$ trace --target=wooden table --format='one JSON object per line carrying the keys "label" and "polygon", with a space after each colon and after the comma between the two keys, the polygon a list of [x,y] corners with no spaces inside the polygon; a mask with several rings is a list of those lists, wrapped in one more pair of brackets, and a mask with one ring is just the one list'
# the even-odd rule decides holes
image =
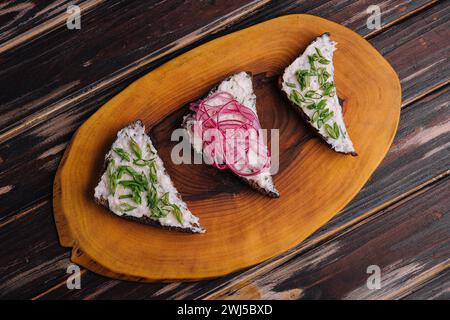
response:
{"label": "wooden table", "polygon": [[[417,0],[359,1],[336,0],[258,1],[226,0],[206,1],[141,1],[63,0],[35,1],[24,0],[1,3],[0,9],[0,298],[61,299],[153,298],[160,299],[201,298],[326,299],[389,299],[450,299],[450,94],[448,85],[450,76],[450,1]],[[52,187],[54,175],[64,150],[76,129],[103,104],[135,80],[173,57],[207,41],[268,19],[291,13],[310,13],[341,23],[361,34],[381,52],[399,74],[403,91],[403,107],[397,136],[388,155],[358,196],[335,218],[294,249],[257,266],[218,279],[191,283],[134,283],[108,279],[85,270],[81,270],[81,289],[68,290],[66,283],[70,252],[59,245],[52,213]],[[371,4],[379,4],[381,11],[382,29],[368,30],[366,8]],[[66,26],[68,2],[81,7],[81,29],[69,30]],[[366,286],[370,264],[381,268],[381,288],[373,291]]]}

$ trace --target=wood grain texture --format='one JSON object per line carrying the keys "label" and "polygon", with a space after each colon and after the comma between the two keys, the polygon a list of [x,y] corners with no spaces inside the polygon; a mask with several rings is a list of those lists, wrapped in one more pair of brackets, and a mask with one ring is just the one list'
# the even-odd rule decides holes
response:
{"label": "wood grain texture", "polygon": [[[28,211],[37,200],[47,198],[51,191],[51,180],[66,144],[77,126],[115,93],[102,92],[100,96],[68,105],[64,113],[55,114],[48,122],[2,144],[0,152],[0,185],[2,193],[0,200],[1,213],[5,221],[19,225],[15,218],[32,219],[36,225],[43,222],[34,216],[35,211]],[[441,173],[447,162],[438,159],[445,159],[446,149],[438,143],[448,144],[442,133],[438,138],[430,140],[425,137],[430,126],[440,125],[436,120],[423,120],[426,124],[417,135],[409,134],[408,126],[421,127],[423,113],[418,112],[409,117],[404,126],[402,120],[399,135],[402,130],[405,134],[401,144],[407,145],[411,138],[407,153],[401,153],[403,161],[394,161],[392,170],[387,170],[385,177],[381,172],[376,180],[369,182],[361,199],[361,204],[337,217],[347,216],[349,221],[357,217],[372,205],[364,206],[364,197],[368,195],[374,183],[379,186],[374,189],[379,197],[378,201],[370,200],[376,206],[384,201],[390,202],[393,197],[381,190],[380,179],[385,185],[389,185],[388,175],[395,173],[396,169],[406,165],[412,159],[415,165],[407,170],[403,170],[404,175],[393,175],[392,181],[401,177],[404,183],[395,186],[395,194],[401,194],[417,187],[416,182],[430,181]],[[133,284],[105,279],[88,272],[83,278],[83,290],[75,292],[66,290],[64,281],[60,289],[48,294],[49,297],[150,297],[157,293],[156,297],[195,297],[228,281],[232,281],[234,277],[194,284],[178,284],[159,290],[157,285]],[[394,47],[397,42],[385,39],[384,43],[388,44],[391,49],[387,57],[395,53],[398,61],[402,55],[410,64],[397,64],[391,60],[400,74],[407,77],[417,71],[426,74],[427,67],[443,57],[436,55],[432,45],[423,49],[429,53],[419,55],[417,60],[412,54],[413,50],[404,50],[413,46],[403,43],[401,50]],[[351,27],[356,30],[365,28],[365,15],[356,15],[339,6],[337,1],[316,1],[318,9],[313,12],[345,24],[352,20]],[[293,1],[276,2],[260,14],[255,15],[222,32],[258,22],[267,18],[291,12],[300,12],[314,10],[308,1],[295,1],[295,5],[290,5]],[[404,98],[408,102],[416,100],[429,92],[419,90],[426,87],[433,89],[440,86],[447,80],[442,73],[430,78],[425,86],[421,84],[422,78],[419,73],[405,82],[413,83],[417,91],[409,90]],[[417,5],[418,1],[409,1],[406,11],[395,5],[389,6],[394,9],[383,15],[383,21],[395,22],[403,19],[417,9],[410,10],[410,6]],[[446,43],[444,38],[439,41],[432,40],[442,32],[438,25],[434,25],[433,29],[426,33],[425,41],[441,45]],[[423,108],[429,106],[436,111],[436,104],[427,98],[426,104],[416,103],[407,108]],[[54,284],[46,283],[46,277],[42,276],[35,291],[48,289]],[[398,25],[407,27],[404,34],[412,32],[419,24],[408,25],[409,18]],[[117,92],[133,79],[128,79],[123,83],[108,88]],[[42,240],[54,245],[47,233],[40,233]],[[20,296],[20,289],[11,284],[10,293]],[[60,281],[66,279],[65,268],[60,268],[59,275]],[[70,58],[70,63],[83,58],[79,53]],[[427,117],[438,119],[437,114],[432,112]],[[434,15],[435,23],[445,21]],[[120,55],[123,49],[118,47],[114,54]],[[45,225],[41,225],[35,231],[45,230]],[[421,170],[421,165],[428,165],[428,169]],[[416,22],[420,20],[421,11],[416,17]],[[412,38],[408,42],[418,43],[416,39]],[[33,172],[32,176],[22,174],[25,172]],[[49,50],[44,46],[39,46],[40,50]],[[95,62],[91,70],[96,73]],[[112,71],[116,64],[108,66]],[[18,227],[17,233],[25,233]],[[334,226],[325,230],[336,230]],[[379,35],[370,40],[375,42]],[[377,49],[382,49],[381,45],[377,45]],[[430,131],[438,131],[436,127]],[[143,11],[139,14],[149,14]],[[52,59],[59,59],[57,55]],[[434,141],[428,146],[429,141]]]}
{"label": "wood grain texture", "polygon": [[450,300],[450,269],[447,269],[422,286],[416,289],[411,293],[403,299],[410,300]]}
{"label": "wood grain texture", "polygon": [[13,222],[3,225],[0,230],[0,240],[2,244],[2,254],[0,280],[0,298],[16,298],[33,297],[49,286],[55,285],[61,281],[61,273],[65,271],[70,262],[70,254],[63,248],[57,245],[57,236],[52,215],[52,205],[50,200],[33,207],[33,215],[32,219],[19,219]]}
{"label": "wood grain texture", "polygon": [[449,86],[409,106],[402,111],[400,125],[393,145],[378,169],[374,173],[367,184],[355,198],[327,227],[331,229],[349,222],[361,211],[371,211],[389,203],[387,199],[394,201],[403,195],[406,190],[414,190],[430,183],[435,178],[449,173],[450,161],[448,155],[450,144],[450,124],[448,120],[450,116],[450,97]]}
{"label": "wood grain texture", "polygon": [[[229,289],[225,292],[209,297],[215,299],[373,299],[394,298],[397,292],[421,275],[436,268],[444,269],[450,262],[450,240],[448,226],[450,222],[450,178],[446,178],[429,189],[408,198],[385,210],[347,231],[304,254],[295,257],[271,271],[249,282]],[[367,287],[366,282],[369,276],[366,271],[369,265],[378,265],[381,269],[381,289],[372,291]]]}
{"label": "wood grain texture", "polygon": [[[79,249],[98,264],[114,273],[110,273],[73,253],[73,261],[99,273],[121,278],[155,280],[204,279],[223,275],[262,261],[281,253],[299,243],[332,217],[360,190],[387,152],[397,130],[401,101],[401,91],[399,81],[394,71],[372,46],[355,33],[335,23],[309,15],[291,15],[265,22],[205,44],[167,63],[135,82],[101,108],[79,128],[68,148],[56,175],[54,191],[54,212],[61,245],[73,247],[74,253]],[[160,119],[201,96],[223,78],[240,70],[277,76],[315,37],[328,31],[340,45],[334,56],[336,85],[339,94],[346,102],[345,114],[346,124],[359,155],[353,158],[337,154],[316,141],[307,142],[274,177],[276,185],[283,197],[279,201],[258,195],[248,190],[233,191],[210,197],[196,197],[188,203],[189,208],[198,216],[207,233],[199,235],[185,235],[117,220],[93,202],[91,196],[104,155],[117,131],[136,119],[141,119],[149,128],[158,123]],[[293,115],[282,113],[283,107],[280,103],[273,105],[269,98],[258,100],[262,127],[280,129],[280,158],[285,157],[285,151],[299,145],[288,131],[298,131],[296,122],[287,122]],[[166,148],[156,139],[155,143],[171,177],[184,177],[185,187],[203,183],[195,177],[209,175],[186,166],[178,166],[176,173],[162,150],[170,152],[171,146]],[[180,126],[173,122],[170,131]],[[376,109],[371,103],[377,99]],[[170,136],[164,135],[163,140],[167,141]],[[377,143],[371,138],[377,134]],[[302,180],[302,188],[297,187]]]}

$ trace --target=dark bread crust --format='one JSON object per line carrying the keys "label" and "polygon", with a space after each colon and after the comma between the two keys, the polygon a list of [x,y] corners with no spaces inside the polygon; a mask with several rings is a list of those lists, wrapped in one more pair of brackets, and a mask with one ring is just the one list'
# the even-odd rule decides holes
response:
{"label": "dark bread crust", "polygon": [[[315,134],[317,136],[330,147],[330,148],[339,153],[355,156],[357,156],[357,152],[344,152],[335,150],[328,142],[323,136],[324,135],[320,134],[318,129],[311,125],[309,117],[307,116],[301,108],[292,102],[287,94],[282,88],[283,79],[281,74],[278,78],[278,86],[283,95],[288,102],[289,104],[304,121],[306,124]],[[330,36],[330,33],[326,32],[312,41],[311,43],[312,43],[324,35],[326,35]]]}
{"label": "dark bread crust", "polygon": [[241,181],[248,185],[253,189],[259,192],[272,198],[278,198],[281,196],[280,195],[276,189],[274,187],[274,189],[276,192],[262,188],[254,181],[250,179],[247,179],[243,177],[238,175],[233,172],[233,175],[237,176]]}
{"label": "dark bread crust", "polygon": [[[279,198],[280,196],[274,185],[274,191],[265,189],[260,187],[256,182],[250,179],[247,179],[229,170],[234,176],[238,177],[242,182],[243,182],[249,186],[253,189],[259,192],[264,195],[266,195],[272,198]],[[208,94],[198,100],[200,100],[204,99],[208,96],[214,93],[218,88],[221,83],[230,79],[234,74],[225,78],[214,86],[213,87],[208,93]],[[245,71],[246,74],[251,78],[252,78],[252,73],[247,71]],[[195,115],[195,112],[191,112],[186,116],[190,117]],[[187,130],[187,126],[185,122],[183,122],[182,127]]]}
{"label": "dark bread crust", "polygon": [[[191,233],[195,234],[200,232],[196,232],[189,228],[184,228],[172,226],[166,226],[162,225],[159,221],[144,216],[140,218],[124,214],[120,216],[116,214],[110,209],[108,204],[108,200],[102,197],[100,198],[94,198],[94,202],[101,206],[105,207],[108,213],[112,214],[113,216],[121,218],[150,226],[158,227],[164,229],[172,231],[177,231],[187,233]],[[97,185],[101,180],[102,175],[107,169],[109,159],[105,158],[103,165]],[[142,121],[138,119],[127,126],[126,128],[137,125],[143,126]],[[202,230],[205,230],[198,224],[194,225]],[[181,199],[181,195],[177,194],[180,199]],[[111,146],[110,151],[112,148],[112,144]],[[167,174],[166,172],[163,173]]]}
{"label": "dark bread crust", "polygon": [[[102,198],[100,199],[94,198],[94,201],[98,204],[106,208],[108,213],[116,217],[122,218],[127,220],[132,221],[150,226],[158,227],[164,229],[171,231],[175,231],[195,234],[200,232],[195,232],[191,229],[172,226],[167,226],[161,225],[159,221],[144,216],[140,218],[124,214],[125,215],[120,216],[116,214],[112,211],[109,208],[107,199]],[[199,225],[195,225],[198,227],[203,230],[205,230]]]}

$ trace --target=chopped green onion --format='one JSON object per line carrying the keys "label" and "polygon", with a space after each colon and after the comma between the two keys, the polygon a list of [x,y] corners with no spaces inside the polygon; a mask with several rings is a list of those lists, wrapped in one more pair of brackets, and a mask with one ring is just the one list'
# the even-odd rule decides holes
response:
{"label": "chopped green onion", "polygon": [[152,208],[151,214],[153,218],[155,218],[159,219],[165,217],[169,212],[169,211],[162,208],[158,206],[154,206],[156,207]]}
{"label": "chopped green onion", "polygon": [[150,209],[154,209],[157,205],[158,200],[157,198],[157,194],[156,190],[150,190],[148,193],[147,198],[147,202],[148,206]]}
{"label": "chopped green onion", "polygon": [[141,204],[141,200],[140,191],[136,188],[133,189],[132,197],[134,202],[138,204]]}
{"label": "chopped green onion", "polygon": [[146,186],[143,185],[133,180],[123,180],[118,182],[118,184],[119,184],[126,188],[134,190],[133,189],[135,188],[141,192],[147,191],[146,190]]}
{"label": "chopped green onion", "polygon": [[[119,200],[128,199],[139,205],[142,204],[141,192],[147,192],[147,205],[150,210],[151,217],[157,219],[165,217],[172,210],[178,222],[183,223],[183,217],[180,208],[176,205],[170,203],[169,192],[164,193],[159,199],[156,183],[158,182],[156,158],[148,160],[142,159],[142,150],[136,141],[130,136],[130,147],[134,160],[130,154],[121,148],[113,148],[113,151],[124,160],[131,161],[135,166],[140,167],[148,166],[149,170],[149,177],[133,167],[126,165],[119,166],[117,170],[113,159],[108,165],[108,175],[111,192],[114,196],[118,184],[131,191],[129,194],[123,194],[118,196]],[[129,203],[125,202],[119,204],[118,209],[123,212],[127,212],[138,208]],[[151,144],[147,143],[148,153],[156,154]],[[133,179],[128,180],[120,180],[125,174]],[[304,99],[298,91],[297,99]]]}
{"label": "chopped green onion", "polygon": [[325,123],[333,117],[334,113],[333,111],[321,120]]}
{"label": "chopped green onion", "polygon": [[317,78],[318,76],[318,82],[321,87],[323,86],[326,81],[327,81],[330,76],[330,75],[326,70],[325,68],[319,68]]}
{"label": "chopped green onion", "polygon": [[156,153],[156,151],[150,143],[147,143],[147,149],[149,153],[154,154]]}
{"label": "chopped green onion", "polygon": [[149,160],[138,159],[134,159],[136,160],[133,160],[133,164],[137,166],[142,167],[146,166],[148,164]]}
{"label": "chopped green onion", "polygon": [[148,184],[147,180],[144,174],[141,174],[137,172],[132,167],[128,166],[121,166],[118,171],[118,178],[120,179],[123,175],[123,173],[127,173],[129,176],[133,178],[135,182],[141,185],[146,189]]}
{"label": "chopped green onion", "polygon": [[324,83],[321,88],[322,88],[323,92],[323,95],[326,96],[330,96],[330,93],[331,95],[333,88],[334,90],[334,83],[332,82],[328,82],[330,83]]}
{"label": "chopped green onion", "polygon": [[157,181],[157,175],[156,162],[155,160],[151,160],[149,163],[149,174],[150,180],[152,183],[156,183]]}
{"label": "chopped green onion", "polygon": [[315,50],[317,54],[317,61],[322,64],[326,64],[326,65],[330,63],[330,61],[325,58],[322,54],[319,48],[315,47]]}
{"label": "chopped green onion", "polygon": [[119,168],[117,172],[117,178],[120,179],[121,179],[124,173],[127,173],[127,169],[125,168],[128,166],[123,166],[119,167]]}
{"label": "chopped green onion", "polygon": [[320,58],[324,58],[324,57],[321,52],[319,48],[315,47],[315,50],[317,54]]}
{"label": "chopped green onion", "polygon": [[324,58],[322,58],[317,61],[322,64],[327,65],[331,62],[330,61]]}
{"label": "chopped green onion", "polygon": [[301,90],[303,90],[309,86],[310,84],[310,71],[306,70],[300,70],[296,72],[296,76],[298,81],[300,85]]}
{"label": "chopped green onion", "polygon": [[324,98],[322,101],[321,99],[317,105],[316,109],[321,110],[326,106],[326,102],[327,102]]}

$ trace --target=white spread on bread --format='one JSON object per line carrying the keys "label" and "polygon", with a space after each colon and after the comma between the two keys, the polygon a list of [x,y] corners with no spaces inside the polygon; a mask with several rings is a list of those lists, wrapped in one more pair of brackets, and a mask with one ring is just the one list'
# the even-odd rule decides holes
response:
{"label": "white spread on bread", "polygon": [[[210,95],[216,92],[225,92],[232,95],[237,102],[250,109],[257,115],[256,106],[256,97],[253,91],[252,79],[251,74],[242,71],[229,77],[223,81],[214,89],[208,94]],[[242,176],[242,178],[253,181],[261,188],[278,194],[278,191],[275,189],[270,172],[270,168],[265,168],[261,173],[251,176]],[[202,154],[202,143],[195,140],[192,128],[195,121],[194,114],[191,113],[183,119],[190,140],[193,145],[195,151]],[[233,114],[228,116],[232,119]],[[214,105],[214,99],[211,104]],[[203,156],[207,156],[204,152]]]}

